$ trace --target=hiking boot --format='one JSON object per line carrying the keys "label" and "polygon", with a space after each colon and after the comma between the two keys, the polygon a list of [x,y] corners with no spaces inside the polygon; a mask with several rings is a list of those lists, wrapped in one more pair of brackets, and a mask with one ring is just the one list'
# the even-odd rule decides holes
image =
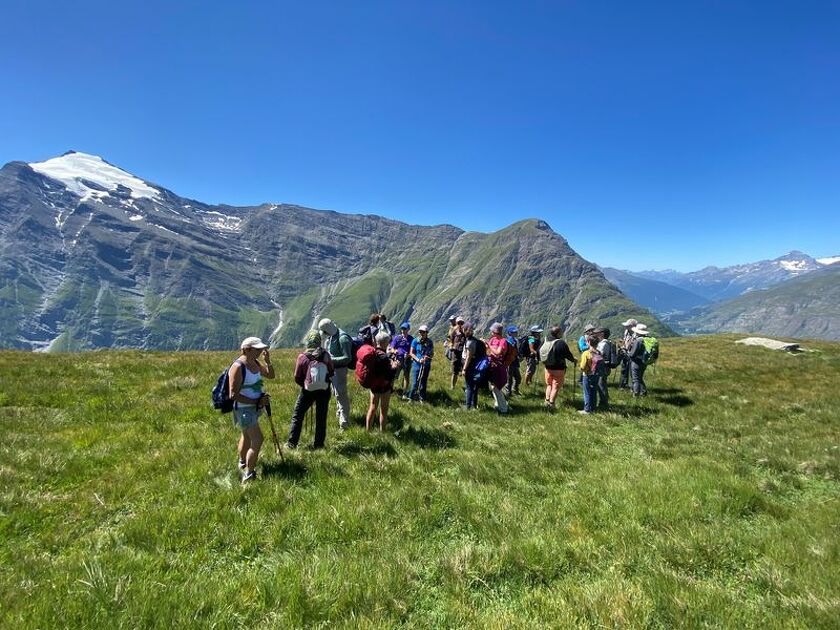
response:
{"label": "hiking boot", "polygon": [[246,472],[242,477],[242,484],[244,484],[248,483],[257,479],[257,475],[255,471],[249,471],[251,472]]}
{"label": "hiking boot", "polygon": [[519,396],[521,396],[522,395],[519,389],[514,389],[513,391],[514,395]]}
{"label": "hiking boot", "polygon": [[578,410],[578,412],[579,414],[590,415],[592,414],[592,412],[585,410]]}
{"label": "hiking boot", "polygon": [[246,466],[246,461],[240,458],[238,462],[238,468],[241,470],[245,470]]}

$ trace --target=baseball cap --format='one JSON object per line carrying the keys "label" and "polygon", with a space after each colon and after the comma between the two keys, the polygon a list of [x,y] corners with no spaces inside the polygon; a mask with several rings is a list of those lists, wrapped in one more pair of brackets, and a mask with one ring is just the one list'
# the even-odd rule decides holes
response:
{"label": "baseball cap", "polygon": [[428,332],[428,326],[424,325],[421,325],[418,329],[419,332]]}
{"label": "baseball cap", "polygon": [[269,347],[258,337],[247,337],[242,341],[240,345],[240,349],[252,348],[253,349],[265,349]]}

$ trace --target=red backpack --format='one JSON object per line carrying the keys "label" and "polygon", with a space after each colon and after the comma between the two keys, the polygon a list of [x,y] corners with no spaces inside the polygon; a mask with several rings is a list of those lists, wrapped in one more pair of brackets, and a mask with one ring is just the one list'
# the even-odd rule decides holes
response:
{"label": "red backpack", "polygon": [[504,367],[508,367],[517,359],[518,355],[518,350],[516,345],[509,342],[506,339],[507,348],[502,361]]}
{"label": "red backpack", "polygon": [[373,346],[367,345],[363,345],[358,350],[356,358],[356,362],[355,373],[358,384],[365,389],[370,389],[376,387],[385,387],[387,384],[387,379],[382,375],[378,365],[377,349]]}

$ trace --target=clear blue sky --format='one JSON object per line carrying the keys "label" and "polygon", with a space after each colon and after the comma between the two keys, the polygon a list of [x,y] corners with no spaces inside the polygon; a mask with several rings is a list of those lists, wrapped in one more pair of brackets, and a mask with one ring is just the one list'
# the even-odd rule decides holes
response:
{"label": "clear blue sky", "polygon": [[795,247],[817,256],[840,254],[840,2],[708,1],[497,2],[421,1],[343,2],[116,1],[4,2],[0,24],[0,162],[43,160],[72,148],[96,154],[144,178],[201,201],[247,204],[272,201],[375,214],[422,224],[446,223],[489,232],[526,217],[544,218],[585,257],[600,264],[633,269],[669,267],[684,270],[778,256]]}

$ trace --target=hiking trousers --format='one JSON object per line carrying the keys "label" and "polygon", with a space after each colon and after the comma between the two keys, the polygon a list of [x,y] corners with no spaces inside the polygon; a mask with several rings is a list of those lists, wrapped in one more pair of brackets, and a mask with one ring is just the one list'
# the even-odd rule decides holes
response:
{"label": "hiking trousers", "polygon": [[329,389],[318,391],[307,391],[301,387],[293,412],[287,441],[290,446],[296,447],[299,441],[304,418],[308,410],[315,404],[315,424],[313,448],[322,448],[325,443],[328,406],[331,393]]}
{"label": "hiking trousers", "polygon": [[596,394],[599,399],[596,405],[597,408],[605,411],[609,409],[609,395],[608,388],[609,378],[608,374],[599,374],[596,386]]}
{"label": "hiking trousers", "polygon": [[336,414],[339,424],[339,428],[346,429],[349,425],[351,410],[351,404],[347,382],[348,367],[335,368],[332,383],[332,388],[336,401]]}
{"label": "hiking trousers", "polygon": [[630,372],[630,367],[631,361],[629,357],[624,353],[621,358],[620,374],[619,387],[622,388],[628,387]]}
{"label": "hiking trousers", "polygon": [[647,391],[644,381],[644,373],[646,369],[646,365],[635,361],[630,361],[630,371],[632,383],[632,391],[633,395],[646,395]]}
{"label": "hiking trousers", "polygon": [[596,399],[598,387],[599,375],[590,375],[582,374],[582,388],[584,403],[583,410],[590,413],[595,411]]}
{"label": "hiking trousers", "polygon": [[520,385],[522,379],[519,364],[515,363],[508,366],[508,377],[505,392],[509,398],[513,390],[518,393]]}
{"label": "hiking trousers", "polygon": [[424,364],[413,362],[412,370],[413,380],[412,386],[408,396],[412,400],[424,401],[426,397],[426,390],[429,373],[431,369],[431,361]]}
{"label": "hiking trousers", "polygon": [[509,410],[508,402],[504,394],[503,390],[491,382],[490,387],[494,400],[494,407],[499,413],[506,414]]}
{"label": "hiking trousers", "polygon": [[465,374],[465,391],[466,397],[465,406],[470,409],[473,408],[477,408],[479,385],[474,382],[475,371],[468,369]]}

